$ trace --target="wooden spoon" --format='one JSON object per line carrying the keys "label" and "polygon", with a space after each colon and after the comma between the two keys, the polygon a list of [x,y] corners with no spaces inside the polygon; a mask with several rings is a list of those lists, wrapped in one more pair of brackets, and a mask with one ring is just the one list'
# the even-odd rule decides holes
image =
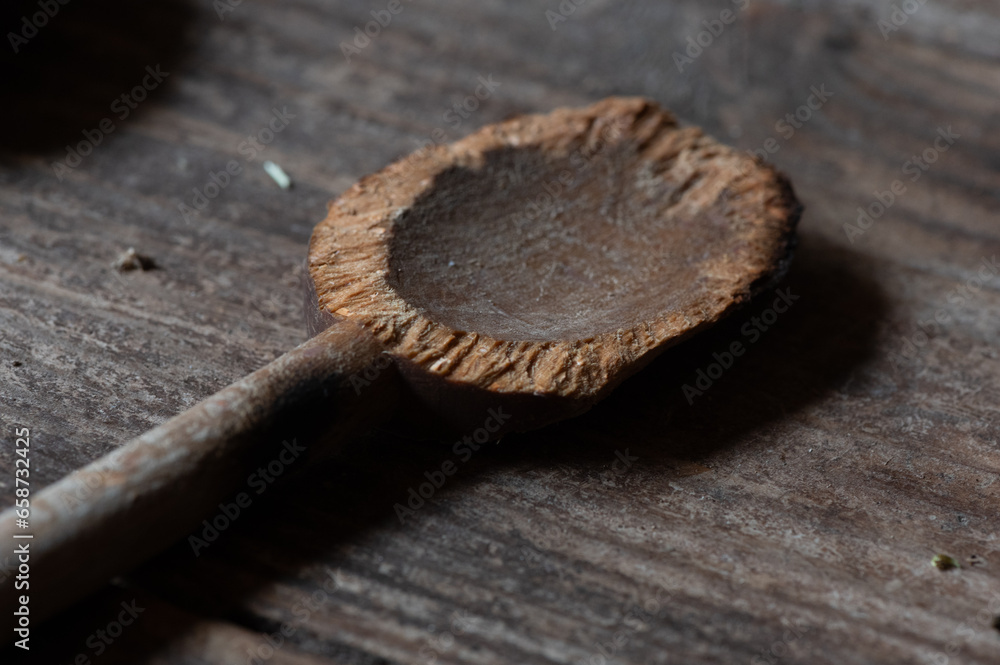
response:
{"label": "wooden spoon", "polygon": [[[277,459],[304,466],[287,450],[291,437],[324,443],[307,447],[310,461],[329,453],[402,404],[471,433],[524,430],[580,413],[667,347],[712,324],[782,275],[790,258],[800,208],[787,181],[775,171],[689,127],[681,129],[670,114],[646,99],[610,98],[584,109],[521,117],[490,126],[458,142],[425,149],[361,180],[336,201],[312,235],[308,262],[317,300],[329,327],[279,359],[31,498],[30,530],[16,529],[13,509],[0,516],[0,542],[31,543],[31,620],[41,621],[194,530],[246,484],[248,473]],[[15,597],[13,574],[0,582],[4,597]],[[33,539],[12,541],[12,535],[33,535]]]}

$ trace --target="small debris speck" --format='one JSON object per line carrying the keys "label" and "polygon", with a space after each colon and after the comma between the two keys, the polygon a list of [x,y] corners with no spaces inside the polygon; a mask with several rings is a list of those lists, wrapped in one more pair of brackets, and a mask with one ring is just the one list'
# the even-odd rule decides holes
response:
{"label": "small debris speck", "polygon": [[943,554],[937,554],[932,558],[931,563],[940,570],[949,570],[961,567],[956,560],[950,556]]}
{"label": "small debris speck", "polygon": [[16,360],[12,362],[12,366],[14,367],[18,367],[22,366],[23,362],[19,361]]}
{"label": "small debris speck", "polygon": [[290,178],[278,164],[270,161],[265,161],[262,166],[267,174],[278,184],[280,188],[286,190],[291,187],[291,182]]}
{"label": "small debris speck", "polygon": [[973,554],[968,557],[968,564],[971,566],[984,566],[986,563],[985,559],[981,556],[977,554]]}
{"label": "small debris speck", "polygon": [[1000,615],[999,615],[994,618],[994,619],[992,623],[992,627],[998,631],[1000,631]]}
{"label": "small debris speck", "polygon": [[156,268],[156,264],[152,258],[139,253],[132,247],[119,255],[113,264],[114,268],[121,272],[125,272],[135,270],[147,271]]}

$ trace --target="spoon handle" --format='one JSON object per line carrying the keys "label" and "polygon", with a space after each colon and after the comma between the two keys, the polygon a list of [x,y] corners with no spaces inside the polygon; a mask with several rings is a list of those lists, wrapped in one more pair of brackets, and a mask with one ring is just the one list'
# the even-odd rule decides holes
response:
{"label": "spoon handle", "polygon": [[305,343],[170,420],[30,497],[29,529],[17,528],[14,507],[0,514],[0,541],[4,549],[27,544],[30,554],[30,589],[15,589],[18,555],[7,558],[8,568],[0,571],[0,596],[7,621],[14,615],[6,609],[27,595],[32,626],[105,585],[114,575],[126,572],[179,539],[195,532],[202,538],[203,520],[234,513],[234,502],[241,492],[251,496],[266,478],[307,467],[311,461],[337,451],[341,445],[393,409],[397,391],[395,371],[373,337],[355,323],[338,319],[332,326]]}

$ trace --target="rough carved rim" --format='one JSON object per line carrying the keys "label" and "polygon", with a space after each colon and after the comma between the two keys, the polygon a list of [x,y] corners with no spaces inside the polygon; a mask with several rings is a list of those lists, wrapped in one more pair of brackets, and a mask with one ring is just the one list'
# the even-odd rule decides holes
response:
{"label": "rough carved rim", "polygon": [[[328,216],[315,228],[310,244],[309,267],[321,309],[360,322],[392,353],[449,382],[469,384],[489,391],[593,399],[644,365],[658,352],[716,321],[748,299],[754,292],[777,279],[787,266],[801,209],[786,179],[770,167],[712,139],[694,127],[680,128],[670,113],[643,98],[609,98],[583,109],[558,109],[549,114],[521,116],[486,128],[449,145],[430,146],[363,178],[329,206]],[[714,184],[731,192],[730,200],[740,203],[726,208],[734,233],[743,234],[743,256],[718,256],[709,264],[704,303],[696,312],[666,312],[629,330],[619,330],[584,339],[541,342],[496,339],[480,333],[452,329],[434,321],[404,300],[386,280],[389,268],[388,241],[396,222],[446,167],[476,168],[489,150],[525,146],[557,150],[598,140],[612,126],[625,127],[618,140],[636,140],[644,159],[669,160],[671,169],[681,169],[707,158],[732,177]]]}

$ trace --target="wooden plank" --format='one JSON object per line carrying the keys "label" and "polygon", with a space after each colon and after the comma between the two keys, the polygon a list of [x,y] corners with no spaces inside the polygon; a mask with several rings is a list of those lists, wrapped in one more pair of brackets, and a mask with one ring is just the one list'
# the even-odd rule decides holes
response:
{"label": "wooden plank", "polygon": [[[32,108],[38,90],[4,110],[8,130],[0,157],[0,501],[13,504],[13,428],[28,426],[32,437],[32,479],[42,486],[81,466],[304,340],[298,279],[312,225],[325,215],[325,203],[359,177],[416,148],[440,127],[450,139],[518,112],[585,104],[609,94],[645,94],[742,149],[778,148],[769,155],[792,179],[806,208],[801,249],[784,287],[800,298],[753,342],[743,327],[765,314],[773,295],[704,337],[675,349],[579,421],[507,439],[464,460],[451,447],[387,426],[305,482],[255,495],[253,506],[197,557],[185,542],[130,577],[133,589],[111,589],[38,634],[37,662],[70,662],[77,652],[96,658],[86,639],[130,592],[150,599],[146,617],[124,632],[124,640],[99,657],[129,663],[243,662],[287,621],[290,633],[269,662],[685,663],[997,662],[1000,633],[990,627],[1000,611],[998,341],[1000,276],[978,272],[1000,252],[1000,9],[970,0],[945,6],[927,2],[885,39],[876,21],[891,17],[891,3],[589,1],[551,28],[544,13],[560,3],[410,2],[348,63],[339,46],[385,4],[319,1],[242,2],[220,20],[211,3],[167,3],[159,15],[106,2],[107,17],[96,34],[93,21],[70,4],[11,63],[35,74],[50,73],[43,35],[99,34],[79,62],[100,65],[99,45],[121,65],[73,70],[85,84],[56,88],[47,124],[20,122],[10,109]],[[58,181],[50,167],[105,116],[115,132]],[[446,459],[458,462],[459,472],[402,523],[395,511]],[[187,221],[177,207],[233,160],[244,168],[205,207]],[[169,77],[124,120],[108,110],[157,63]],[[748,351],[689,404],[682,389],[710,370],[714,354],[743,341]],[[897,180],[907,189],[853,243],[843,229]],[[736,18],[679,72],[674,60],[725,8]],[[482,75],[502,84],[466,118],[446,114],[474,92]],[[152,257],[159,268],[119,274],[110,264],[130,246]],[[779,121],[809,102],[813,87],[833,93],[791,134]],[[255,154],[243,142],[267,127],[277,108],[295,116]],[[940,127],[960,135],[926,170],[905,165],[934,146]],[[292,176],[294,187],[282,192],[261,170],[261,161],[275,160]],[[940,571],[929,564],[937,553],[957,558],[962,569]]]}

